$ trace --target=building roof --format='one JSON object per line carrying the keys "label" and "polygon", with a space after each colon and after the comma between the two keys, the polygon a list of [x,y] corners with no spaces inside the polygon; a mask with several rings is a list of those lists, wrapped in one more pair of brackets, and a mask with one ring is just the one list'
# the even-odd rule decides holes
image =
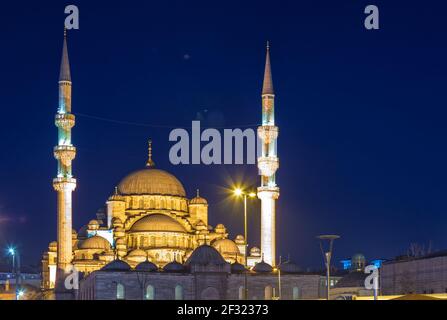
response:
{"label": "building roof", "polygon": [[220,253],[213,247],[208,245],[201,245],[195,249],[185,263],[187,266],[192,265],[223,265],[227,263]]}
{"label": "building roof", "polygon": [[178,232],[185,233],[186,229],[176,220],[166,215],[162,214],[150,214],[136,221],[129,230],[132,232]]}
{"label": "building roof", "polygon": [[109,250],[111,247],[109,242],[104,238],[100,236],[96,235],[95,236],[88,238],[85,240],[79,242],[78,247],[80,249],[98,249]]}
{"label": "building roof", "polygon": [[237,262],[236,262],[232,264],[231,265],[231,272],[234,273],[243,273],[247,271],[247,270],[244,265],[241,264]]}
{"label": "building roof", "polygon": [[131,269],[130,265],[125,262],[126,261],[120,260],[114,260],[107,264],[103,267],[102,266],[101,271],[130,271]]}
{"label": "building roof", "polygon": [[158,266],[153,263],[149,261],[146,261],[139,263],[135,268],[136,271],[149,272],[153,272],[158,270]]}
{"label": "building roof", "polygon": [[185,267],[180,263],[176,261],[173,261],[167,264],[163,267],[163,271],[170,272],[181,272],[185,271]]}
{"label": "building roof", "polygon": [[263,261],[261,261],[254,266],[253,271],[260,273],[268,273],[272,272],[273,269],[271,265]]}
{"label": "building roof", "polygon": [[119,195],[168,195],[186,197],[186,194],[183,186],[177,178],[171,174],[165,171],[151,167],[147,167],[147,168],[133,172],[122,179],[118,186]]}
{"label": "building roof", "polygon": [[235,255],[240,254],[239,249],[235,242],[229,239],[217,239],[219,240],[215,240],[212,244],[212,246],[222,254],[226,254]]}

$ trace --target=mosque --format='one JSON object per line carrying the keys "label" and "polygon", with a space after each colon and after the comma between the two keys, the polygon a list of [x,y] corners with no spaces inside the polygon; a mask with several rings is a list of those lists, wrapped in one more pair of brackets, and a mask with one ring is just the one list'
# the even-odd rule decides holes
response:
{"label": "mosque", "polygon": [[[181,182],[172,174],[157,167],[152,158],[152,145],[149,141],[147,162],[141,169],[130,173],[121,180],[96,217],[78,231],[72,230],[72,193],[76,187],[76,180],[72,173],[72,163],[76,155],[76,149],[71,140],[75,119],[71,104],[71,77],[66,35],[65,31],[59,81],[59,105],[54,123],[58,129],[58,144],[53,151],[58,163],[57,177],[52,182],[57,195],[57,241],[51,242],[42,259],[42,288],[44,292],[68,294],[79,299],[175,299],[179,298],[200,299],[205,298],[236,299],[247,294],[244,298],[273,298],[276,293],[290,298],[317,297],[320,276],[302,274],[294,263],[276,264],[275,221],[275,203],[279,196],[279,190],[275,178],[279,163],[276,151],[276,141],[278,133],[274,118],[274,95],[268,44],[262,94],[262,124],[258,129],[258,135],[263,141],[262,154],[257,160],[262,182],[256,194],[261,201],[261,248],[255,247],[248,248],[246,240],[241,234],[230,240],[228,231],[223,224],[209,225],[207,200],[200,196],[198,189],[195,197],[189,199]],[[66,278],[77,270],[82,276],[79,289],[74,294],[66,285]],[[141,290],[141,281],[136,281],[143,273],[150,283]],[[278,281],[278,269],[286,278],[282,290]]]}

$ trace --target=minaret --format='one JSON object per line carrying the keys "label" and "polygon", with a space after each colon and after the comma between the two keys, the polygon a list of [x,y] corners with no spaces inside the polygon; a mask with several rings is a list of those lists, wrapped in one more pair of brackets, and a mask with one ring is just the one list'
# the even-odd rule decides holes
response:
{"label": "minaret", "polygon": [[66,30],[64,28],[64,38],[59,80],[59,101],[58,110],[55,119],[55,124],[58,129],[58,145],[54,147],[54,156],[58,162],[57,176],[53,181],[53,186],[57,194],[57,260],[56,283],[56,290],[60,291],[64,291],[64,281],[66,276],[72,269],[72,193],[76,187],[76,179],[73,178],[72,171],[72,161],[75,157],[76,153],[76,148],[72,145],[71,138],[71,130],[75,123],[75,117],[71,112],[71,86],[72,86],[67,46]]}
{"label": "minaret", "polygon": [[275,216],[275,202],[279,196],[279,189],[276,183],[275,174],[279,166],[279,160],[277,156],[277,147],[276,140],[278,136],[278,127],[275,126],[274,113],[274,93],[271,70],[270,61],[269,44],[267,41],[267,51],[262,93],[262,126],[258,127],[258,135],[262,142],[262,151],[261,155],[258,159],[258,167],[261,178],[261,185],[258,189],[258,197],[261,201],[261,251],[265,261],[274,267],[276,264],[275,257],[276,253]]}

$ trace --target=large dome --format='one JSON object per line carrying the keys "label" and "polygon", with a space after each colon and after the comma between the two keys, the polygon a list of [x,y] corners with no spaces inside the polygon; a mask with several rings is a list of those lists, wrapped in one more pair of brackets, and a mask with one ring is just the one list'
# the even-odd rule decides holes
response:
{"label": "large dome", "polygon": [[135,172],[134,172],[122,179],[118,186],[119,193],[122,195],[168,195],[186,197],[186,194],[183,186],[177,178],[168,172],[162,170],[151,168],[146,168]]}
{"label": "large dome", "polygon": [[132,232],[182,232],[182,233],[186,232],[185,228],[178,222],[174,219],[166,215],[162,214],[151,214],[142,218],[133,224],[130,230]]}

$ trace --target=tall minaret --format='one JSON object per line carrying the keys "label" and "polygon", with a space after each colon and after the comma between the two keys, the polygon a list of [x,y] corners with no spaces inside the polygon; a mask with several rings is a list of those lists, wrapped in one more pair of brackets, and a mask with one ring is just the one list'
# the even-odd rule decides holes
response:
{"label": "tall minaret", "polygon": [[56,283],[56,289],[63,290],[65,277],[71,271],[72,253],[72,193],[76,187],[76,179],[73,178],[72,171],[72,161],[75,157],[76,153],[76,148],[72,145],[71,138],[71,130],[75,123],[75,117],[71,112],[71,86],[72,86],[67,46],[66,30],[64,30],[64,38],[59,80],[59,101],[58,110],[55,119],[55,124],[58,129],[58,145],[54,147],[54,155],[58,162],[58,167],[57,176],[53,181],[53,186],[57,194],[57,260]]}
{"label": "tall minaret", "polygon": [[279,189],[275,180],[275,174],[279,166],[279,160],[277,156],[277,147],[276,140],[278,136],[278,127],[275,126],[274,113],[274,94],[271,70],[270,61],[269,44],[267,41],[267,48],[265,69],[262,93],[262,126],[258,127],[258,135],[262,142],[262,151],[261,155],[258,159],[258,167],[261,178],[261,185],[258,189],[258,197],[261,201],[261,251],[265,262],[275,266],[276,262],[275,215],[275,202],[279,196]]}

